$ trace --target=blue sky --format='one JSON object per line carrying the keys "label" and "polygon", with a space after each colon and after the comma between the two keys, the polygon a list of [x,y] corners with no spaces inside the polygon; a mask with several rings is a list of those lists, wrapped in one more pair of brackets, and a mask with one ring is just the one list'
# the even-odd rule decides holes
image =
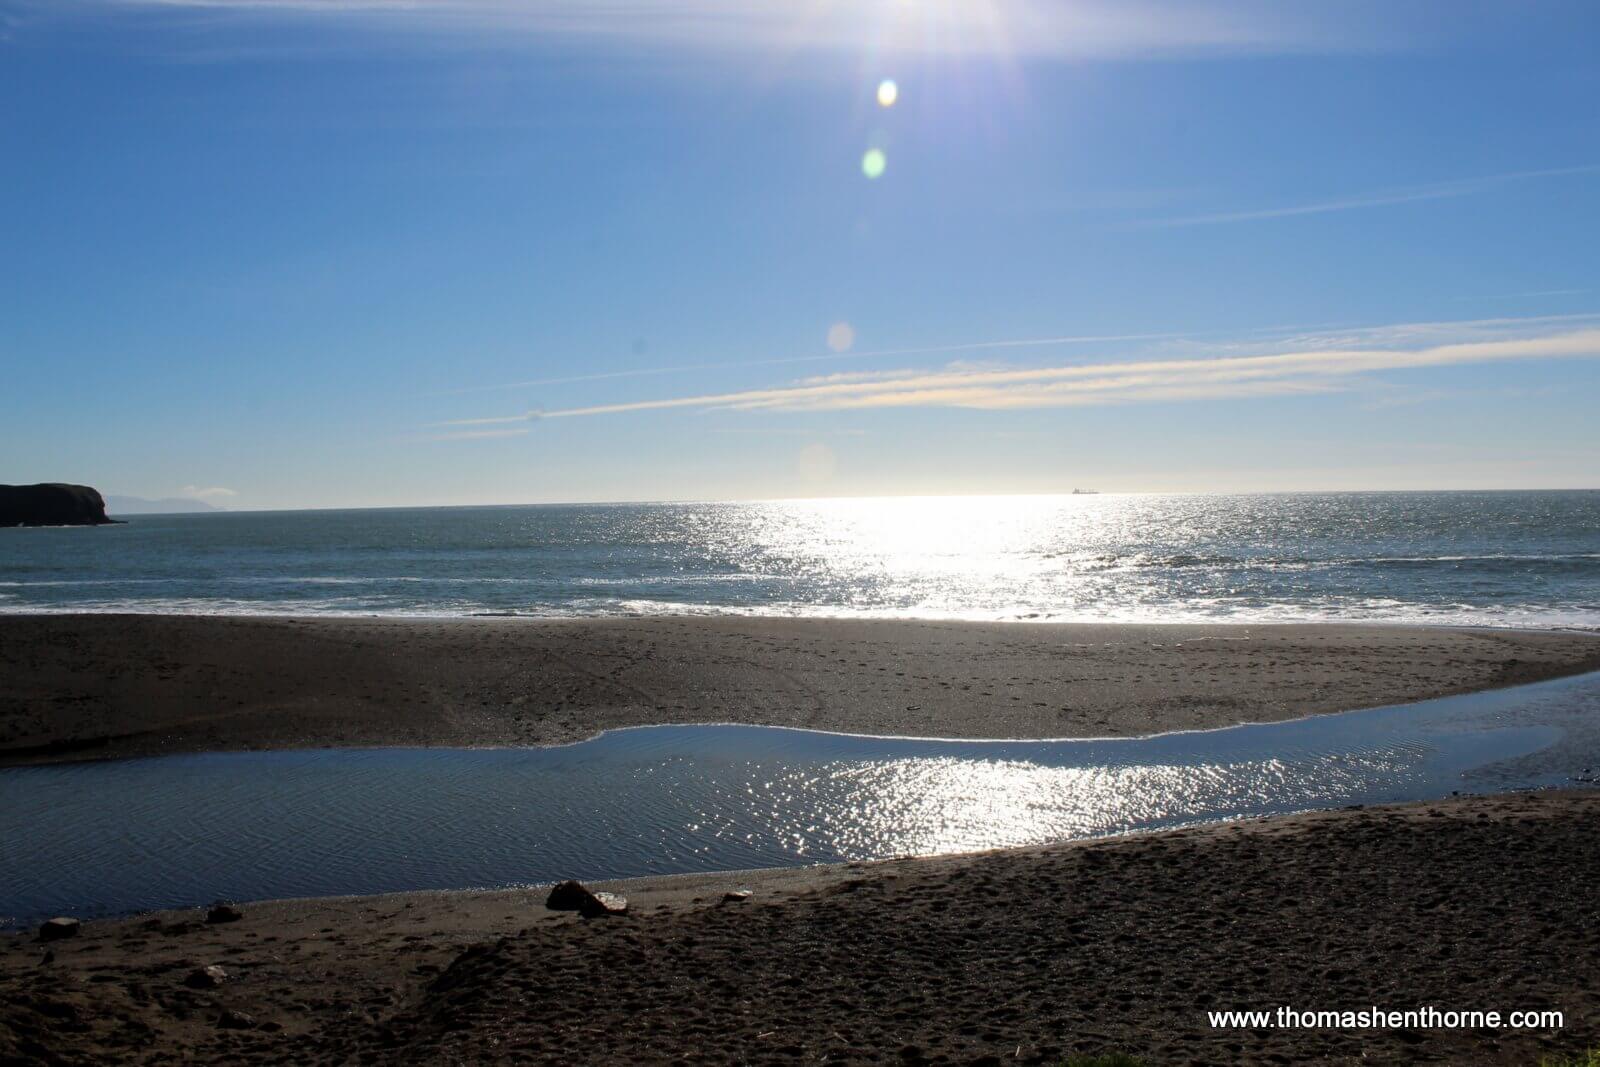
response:
{"label": "blue sky", "polygon": [[[71,480],[140,496],[198,495],[230,507],[777,497],[843,494],[1600,486],[1600,11],[1593,3],[1137,3],[993,0],[626,0],[603,7],[574,0],[55,0],[0,3],[0,365],[0,481]],[[876,179],[862,172],[871,149],[886,162]],[[892,107],[876,100],[884,78],[899,88]]]}

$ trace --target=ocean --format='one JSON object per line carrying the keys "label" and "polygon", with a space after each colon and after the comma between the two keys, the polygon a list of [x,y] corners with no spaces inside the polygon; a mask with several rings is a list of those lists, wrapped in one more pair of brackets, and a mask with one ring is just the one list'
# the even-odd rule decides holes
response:
{"label": "ocean", "polygon": [[939,498],[872,498],[774,502],[560,505],[251,512],[132,517],[121,527],[0,529],[0,612],[108,611],[429,616],[508,614],[555,617],[691,613],[1108,622],[1348,621],[1600,629],[1600,490],[1226,495],[1101,495]]}

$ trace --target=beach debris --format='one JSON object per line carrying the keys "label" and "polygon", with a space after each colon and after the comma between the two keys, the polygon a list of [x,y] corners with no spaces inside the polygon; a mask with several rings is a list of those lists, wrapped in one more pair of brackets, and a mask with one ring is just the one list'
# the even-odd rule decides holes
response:
{"label": "beach debris", "polygon": [[741,888],[725,892],[722,897],[721,903],[742,903],[747,901],[752,897],[752,892],[749,888]]}
{"label": "beach debris", "polygon": [[252,1029],[256,1027],[256,1020],[249,1014],[231,1009],[225,1009],[218,1018],[216,1026],[223,1029]]}
{"label": "beach debris", "polygon": [[215,988],[223,984],[229,978],[226,972],[221,966],[211,965],[202,968],[198,968],[190,972],[184,980],[184,985],[190,988],[200,989]]}
{"label": "beach debris", "polygon": [[67,917],[56,917],[48,920],[42,924],[39,930],[39,939],[48,941],[74,937],[78,935],[81,925],[78,919]]}
{"label": "beach debris", "polygon": [[576,880],[568,880],[554,886],[546,900],[546,908],[553,910],[576,911],[585,918],[624,913],[627,908],[626,898],[618,894],[592,891]]}
{"label": "beach debris", "polygon": [[237,909],[230,901],[215,901],[209,910],[206,917],[206,923],[215,924],[235,922],[243,918],[242,912]]}

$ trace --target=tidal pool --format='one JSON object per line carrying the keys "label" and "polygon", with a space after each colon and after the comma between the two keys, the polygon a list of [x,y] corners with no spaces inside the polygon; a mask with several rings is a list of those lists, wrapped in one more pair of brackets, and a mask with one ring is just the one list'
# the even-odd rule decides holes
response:
{"label": "tidal pool", "polygon": [[738,725],[664,726],[618,730],[566,747],[506,749],[356,749],[207,754],[0,769],[0,922],[22,925],[52,914],[95,916],[208,902],[531,884],[571,877],[592,879],[766,867],[1016,846],[1306,809],[1435,798],[1451,793],[1561,784],[1591,776],[1600,762],[1600,673],[1509,689],[1273,724],[1115,740],[963,741],[882,738]]}

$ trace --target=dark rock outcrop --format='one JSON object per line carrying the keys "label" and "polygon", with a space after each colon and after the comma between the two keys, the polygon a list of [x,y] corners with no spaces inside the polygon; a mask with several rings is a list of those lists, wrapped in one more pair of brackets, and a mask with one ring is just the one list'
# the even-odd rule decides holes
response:
{"label": "dark rock outcrop", "polygon": [[217,901],[210,907],[205,920],[207,924],[219,924],[235,922],[243,918],[242,912],[227,901]]}
{"label": "dark rock outcrop", "polygon": [[210,965],[191,971],[184,980],[184,985],[190,988],[201,989],[209,989],[221,986],[229,978],[226,972],[222,967],[215,965]]}
{"label": "dark rock outcrop", "polygon": [[589,918],[625,913],[627,909],[626,898],[617,894],[592,891],[577,881],[570,880],[554,885],[546,901],[546,907],[551,910],[576,910],[582,917]]}
{"label": "dark rock outcrop", "polygon": [[117,522],[107,516],[104,499],[98,491],[88,486],[59,483],[43,483],[23,486],[0,485],[0,527],[21,526],[103,525]]}

